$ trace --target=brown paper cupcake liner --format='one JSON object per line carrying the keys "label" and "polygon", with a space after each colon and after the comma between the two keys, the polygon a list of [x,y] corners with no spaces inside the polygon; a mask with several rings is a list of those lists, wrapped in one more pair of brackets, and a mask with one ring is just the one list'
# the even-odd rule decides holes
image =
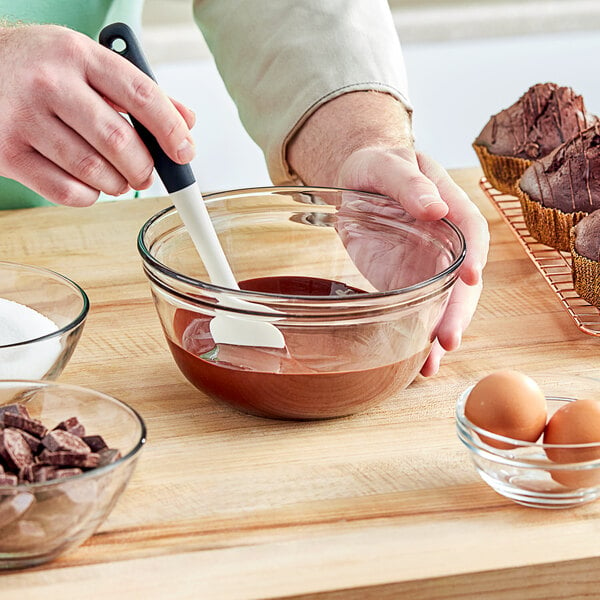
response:
{"label": "brown paper cupcake liner", "polygon": [[495,155],[489,152],[485,146],[473,144],[473,147],[477,155],[485,176],[494,188],[504,193],[512,195],[516,195],[516,188],[518,181],[524,172],[532,163],[530,160],[514,157]]}
{"label": "brown paper cupcake liner", "polygon": [[570,231],[573,226],[589,213],[580,211],[571,213],[565,213],[559,210],[545,207],[539,202],[531,200],[529,196],[517,186],[516,191],[521,204],[524,220],[530,234],[538,241],[559,250],[568,252],[570,248]]}
{"label": "brown paper cupcake liner", "polygon": [[574,244],[576,235],[572,234],[570,238],[570,247],[572,259],[572,271],[574,287],[577,294],[586,301],[595,306],[600,308],[600,262],[592,260],[579,254],[576,250]]}

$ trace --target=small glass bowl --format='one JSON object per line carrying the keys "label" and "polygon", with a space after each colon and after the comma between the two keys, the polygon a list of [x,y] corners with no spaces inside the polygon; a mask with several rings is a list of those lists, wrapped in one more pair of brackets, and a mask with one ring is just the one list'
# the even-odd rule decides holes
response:
{"label": "small glass bowl", "polygon": [[[56,379],[62,372],[72,355],[81,335],[89,309],[89,300],[83,289],[65,276],[45,268],[7,262],[0,262],[0,300],[7,300],[32,309],[55,324],[57,329],[46,334],[5,344],[0,333],[0,379],[13,379],[50,380]],[[2,322],[2,312],[0,312],[0,322]]]}
{"label": "small glass bowl", "polygon": [[[207,208],[240,290],[214,286],[176,210],[172,207],[153,216],[143,227],[138,238],[138,246],[167,342],[180,371],[201,391],[244,412],[265,417],[287,419],[323,419],[354,414],[386,400],[410,384],[426,360],[439,323],[466,252],[463,234],[447,220],[428,222],[414,220],[395,201],[373,194],[330,188],[285,187],[249,189],[213,194],[205,197]],[[283,335],[287,347],[280,349],[215,343],[207,325],[219,312],[252,321],[271,320]]]}
{"label": "small glass bowl", "polygon": [[124,403],[110,396],[90,389],[52,382],[14,381],[0,381],[0,406],[17,403],[25,405],[31,417],[38,419],[50,429],[68,418],[76,417],[86,430],[86,435],[101,435],[110,448],[119,450],[121,457],[114,462],[70,477],[35,483],[23,483],[16,485],[0,485],[0,569],[18,569],[45,563],[88,539],[107,517],[125,488],[131,476],[146,438],[146,427],[139,414]]}
{"label": "small glass bowl", "polygon": [[[466,418],[464,410],[467,398],[473,385],[461,394],[457,402],[455,416],[458,437],[468,449],[473,463],[482,479],[498,493],[522,505],[538,508],[567,508],[591,502],[600,497],[600,443],[564,445],[520,441],[496,434],[476,426]],[[559,463],[552,461],[547,454],[547,450],[574,453],[581,451],[599,458],[582,462]],[[565,404],[577,400],[570,397],[546,396],[548,419]],[[483,441],[486,437],[513,447],[509,449],[499,449]]]}

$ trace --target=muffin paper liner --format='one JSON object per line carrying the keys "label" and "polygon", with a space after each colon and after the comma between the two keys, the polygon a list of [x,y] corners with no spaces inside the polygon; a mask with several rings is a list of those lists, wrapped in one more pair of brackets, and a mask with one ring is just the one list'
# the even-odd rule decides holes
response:
{"label": "muffin paper liner", "polygon": [[517,195],[521,204],[524,220],[529,232],[537,241],[559,250],[568,252],[570,248],[570,229],[589,213],[579,211],[568,214],[556,209],[545,207],[538,201],[531,200],[528,194],[524,192],[517,186]]}
{"label": "muffin paper liner", "polygon": [[523,213],[519,199],[515,196],[505,194],[492,187],[491,183],[483,176],[478,183],[484,194],[498,211],[501,217],[512,231],[535,266],[540,272],[546,282],[578,329],[588,335],[597,336],[600,340],[600,306],[593,306],[576,293],[573,278],[573,262],[571,253],[563,252],[540,243],[530,235],[525,223]]}
{"label": "muffin paper liner", "polygon": [[572,258],[573,276],[573,282],[575,290],[580,297],[596,307],[600,307],[600,262],[588,258],[579,254],[575,248],[575,233],[571,231],[570,240],[570,249]]}
{"label": "muffin paper liner", "polygon": [[515,157],[491,154],[485,146],[473,144],[473,147],[477,155],[483,171],[486,177],[493,187],[502,192],[507,194],[516,195],[516,190],[518,181],[524,172],[533,162],[529,160]]}

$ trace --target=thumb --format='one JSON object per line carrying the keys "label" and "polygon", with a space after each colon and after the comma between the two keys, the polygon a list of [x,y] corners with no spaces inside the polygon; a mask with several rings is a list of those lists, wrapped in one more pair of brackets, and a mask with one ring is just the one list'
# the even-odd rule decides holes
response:
{"label": "thumb", "polygon": [[382,194],[399,202],[413,217],[423,220],[437,220],[448,214],[448,207],[442,198],[435,184],[420,171],[414,151],[406,148],[388,148],[373,147],[361,149],[351,154],[343,163],[338,179],[338,186]]}

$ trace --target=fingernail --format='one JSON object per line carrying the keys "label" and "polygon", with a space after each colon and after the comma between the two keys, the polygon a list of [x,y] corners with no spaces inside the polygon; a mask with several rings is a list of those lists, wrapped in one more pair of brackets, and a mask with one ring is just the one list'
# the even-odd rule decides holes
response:
{"label": "fingernail", "polygon": [[127,184],[125,187],[123,187],[119,188],[116,192],[114,191],[107,191],[103,190],[102,192],[112,197],[117,197],[121,196],[126,193],[131,189]]}
{"label": "fingernail", "polygon": [[462,342],[462,333],[458,332],[460,333],[457,333],[454,340],[453,339],[454,345],[453,350],[456,350],[461,346]]}
{"label": "fingernail", "polygon": [[483,275],[483,266],[479,263],[475,263],[470,267],[471,274],[471,278],[470,276],[471,281],[467,282],[470,285],[475,285],[479,283],[482,279]]}
{"label": "fingernail", "polygon": [[138,190],[136,191],[148,189],[152,184],[153,182],[153,172],[151,172],[151,173],[148,178],[147,178],[141,183],[135,185],[131,185],[131,189]]}
{"label": "fingernail", "polygon": [[193,142],[187,137],[179,146],[176,151],[177,152],[177,156],[180,162],[185,163],[189,162],[193,159],[195,152]]}
{"label": "fingernail", "polygon": [[444,203],[438,195],[432,194],[424,194],[419,197],[420,204],[421,202],[423,209],[433,205],[443,205]]}

